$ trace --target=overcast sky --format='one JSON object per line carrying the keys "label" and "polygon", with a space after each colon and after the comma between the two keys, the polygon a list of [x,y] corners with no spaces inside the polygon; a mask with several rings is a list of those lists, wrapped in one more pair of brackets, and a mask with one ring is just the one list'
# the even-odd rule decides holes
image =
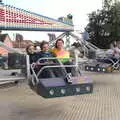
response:
{"label": "overcast sky", "polygon": [[[79,30],[83,31],[85,26],[87,25],[88,21],[88,17],[87,15],[93,11],[95,11],[102,8],[102,0],[2,0],[5,4],[12,5],[18,8],[20,8],[33,12],[46,16],[56,19],[61,16],[65,16],[70,13],[73,15],[73,20],[75,27],[76,25],[75,29],[79,29]],[[20,32],[24,37],[24,39],[40,40],[44,39],[48,39],[48,35],[47,37],[46,33],[40,32]]]}

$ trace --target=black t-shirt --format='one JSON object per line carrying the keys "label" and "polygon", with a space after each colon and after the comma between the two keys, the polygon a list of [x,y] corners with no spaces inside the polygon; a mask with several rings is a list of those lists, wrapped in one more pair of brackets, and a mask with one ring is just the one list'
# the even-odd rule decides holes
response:
{"label": "black t-shirt", "polygon": [[[44,58],[55,57],[53,53],[48,51],[49,52],[45,52],[41,51],[37,53],[37,60],[41,58]],[[43,60],[40,62],[46,62],[48,60],[46,59],[47,60]]]}

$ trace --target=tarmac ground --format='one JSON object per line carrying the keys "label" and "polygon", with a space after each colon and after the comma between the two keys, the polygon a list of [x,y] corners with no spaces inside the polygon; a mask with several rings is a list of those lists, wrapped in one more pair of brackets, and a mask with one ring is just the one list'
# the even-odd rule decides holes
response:
{"label": "tarmac ground", "polygon": [[49,99],[45,99],[33,92],[26,83],[21,83],[15,86],[0,89],[0,119],[3,120],[120,120],[120,73],[116,72],[118,73],[88,73],[89,76],[92,77],[94,85],[93,92],[94,93],[88,94],[82,94],[84,95],[66,97]]}

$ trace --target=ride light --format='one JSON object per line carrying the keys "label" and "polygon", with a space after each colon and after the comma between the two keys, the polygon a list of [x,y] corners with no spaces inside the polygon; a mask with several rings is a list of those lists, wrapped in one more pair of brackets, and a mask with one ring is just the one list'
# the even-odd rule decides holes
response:
{"label": "ride light", "polygon": [[78,87],[77,89],[76,87],[76,92],[80,92],[80,87]]}
{"label": "ride light", "polygon": [[100,68],[96,69],[99,71],[100,71]]}
{"label": "ride light", "polygon": [[105,72],[105,69],[103,67],[103,72]]}
{"label": "ride light", "polygon": [[90,69],[88,68],[90,67],[86,67],[86,70]]}
{"label": "ride light", "polygon": [[54,90],[51,89],[49,92],[50,95],[53,95],[54,94]]}
{"label": "ride light", "polygon": [[94,68],[92,66],[91,68],[92,72]]}
{"label": "ride light", "polygon": [[66,90],[65,89],[61,89],[61,93],[64,94],[66,93]]}

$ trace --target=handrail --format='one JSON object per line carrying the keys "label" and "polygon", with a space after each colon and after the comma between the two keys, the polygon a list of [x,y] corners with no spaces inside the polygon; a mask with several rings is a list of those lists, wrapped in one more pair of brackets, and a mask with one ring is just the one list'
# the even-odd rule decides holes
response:
{"label": "handrail", "polygon": [[37,78],[39,76],[44,69],[51,68],[59,68],[72,67],[78,67],[75,65],[67,65],[59,66],[61,65],[57,65],[53,66],[46,66],[42,67],[38,73],[37,74]]}
{"label": "handrail", "polygon": [[[51,68],[62,68],[63,69],[65,74],[67,74],[67,72],[65,68],[66,67],[70,67],[68,68],[73,67],[77,68],[75,69],[78,70],[79,74],[80,72],[80,71],[78,67],[78,64],[69,65],[65,65],[59,60],[63,58],[50,57],[48,58],[39,58],[36,63],[31,64],[31,66],[30,66],[34,76],[38,84],[39,80],[38,77],[44,69]],[[39,62],[42,60],[57,60],[58,62],[58,63],[56,66],[53,61],[52,66],[50,65],[44,66],[40,69],[38,73],[36,74],[34,70],[35,69],[35,65],[46,65]],[[50,64],[51,64],[51,63],[50,62]],[[58,66],[58,64],[59,64],[59,65]]]}

